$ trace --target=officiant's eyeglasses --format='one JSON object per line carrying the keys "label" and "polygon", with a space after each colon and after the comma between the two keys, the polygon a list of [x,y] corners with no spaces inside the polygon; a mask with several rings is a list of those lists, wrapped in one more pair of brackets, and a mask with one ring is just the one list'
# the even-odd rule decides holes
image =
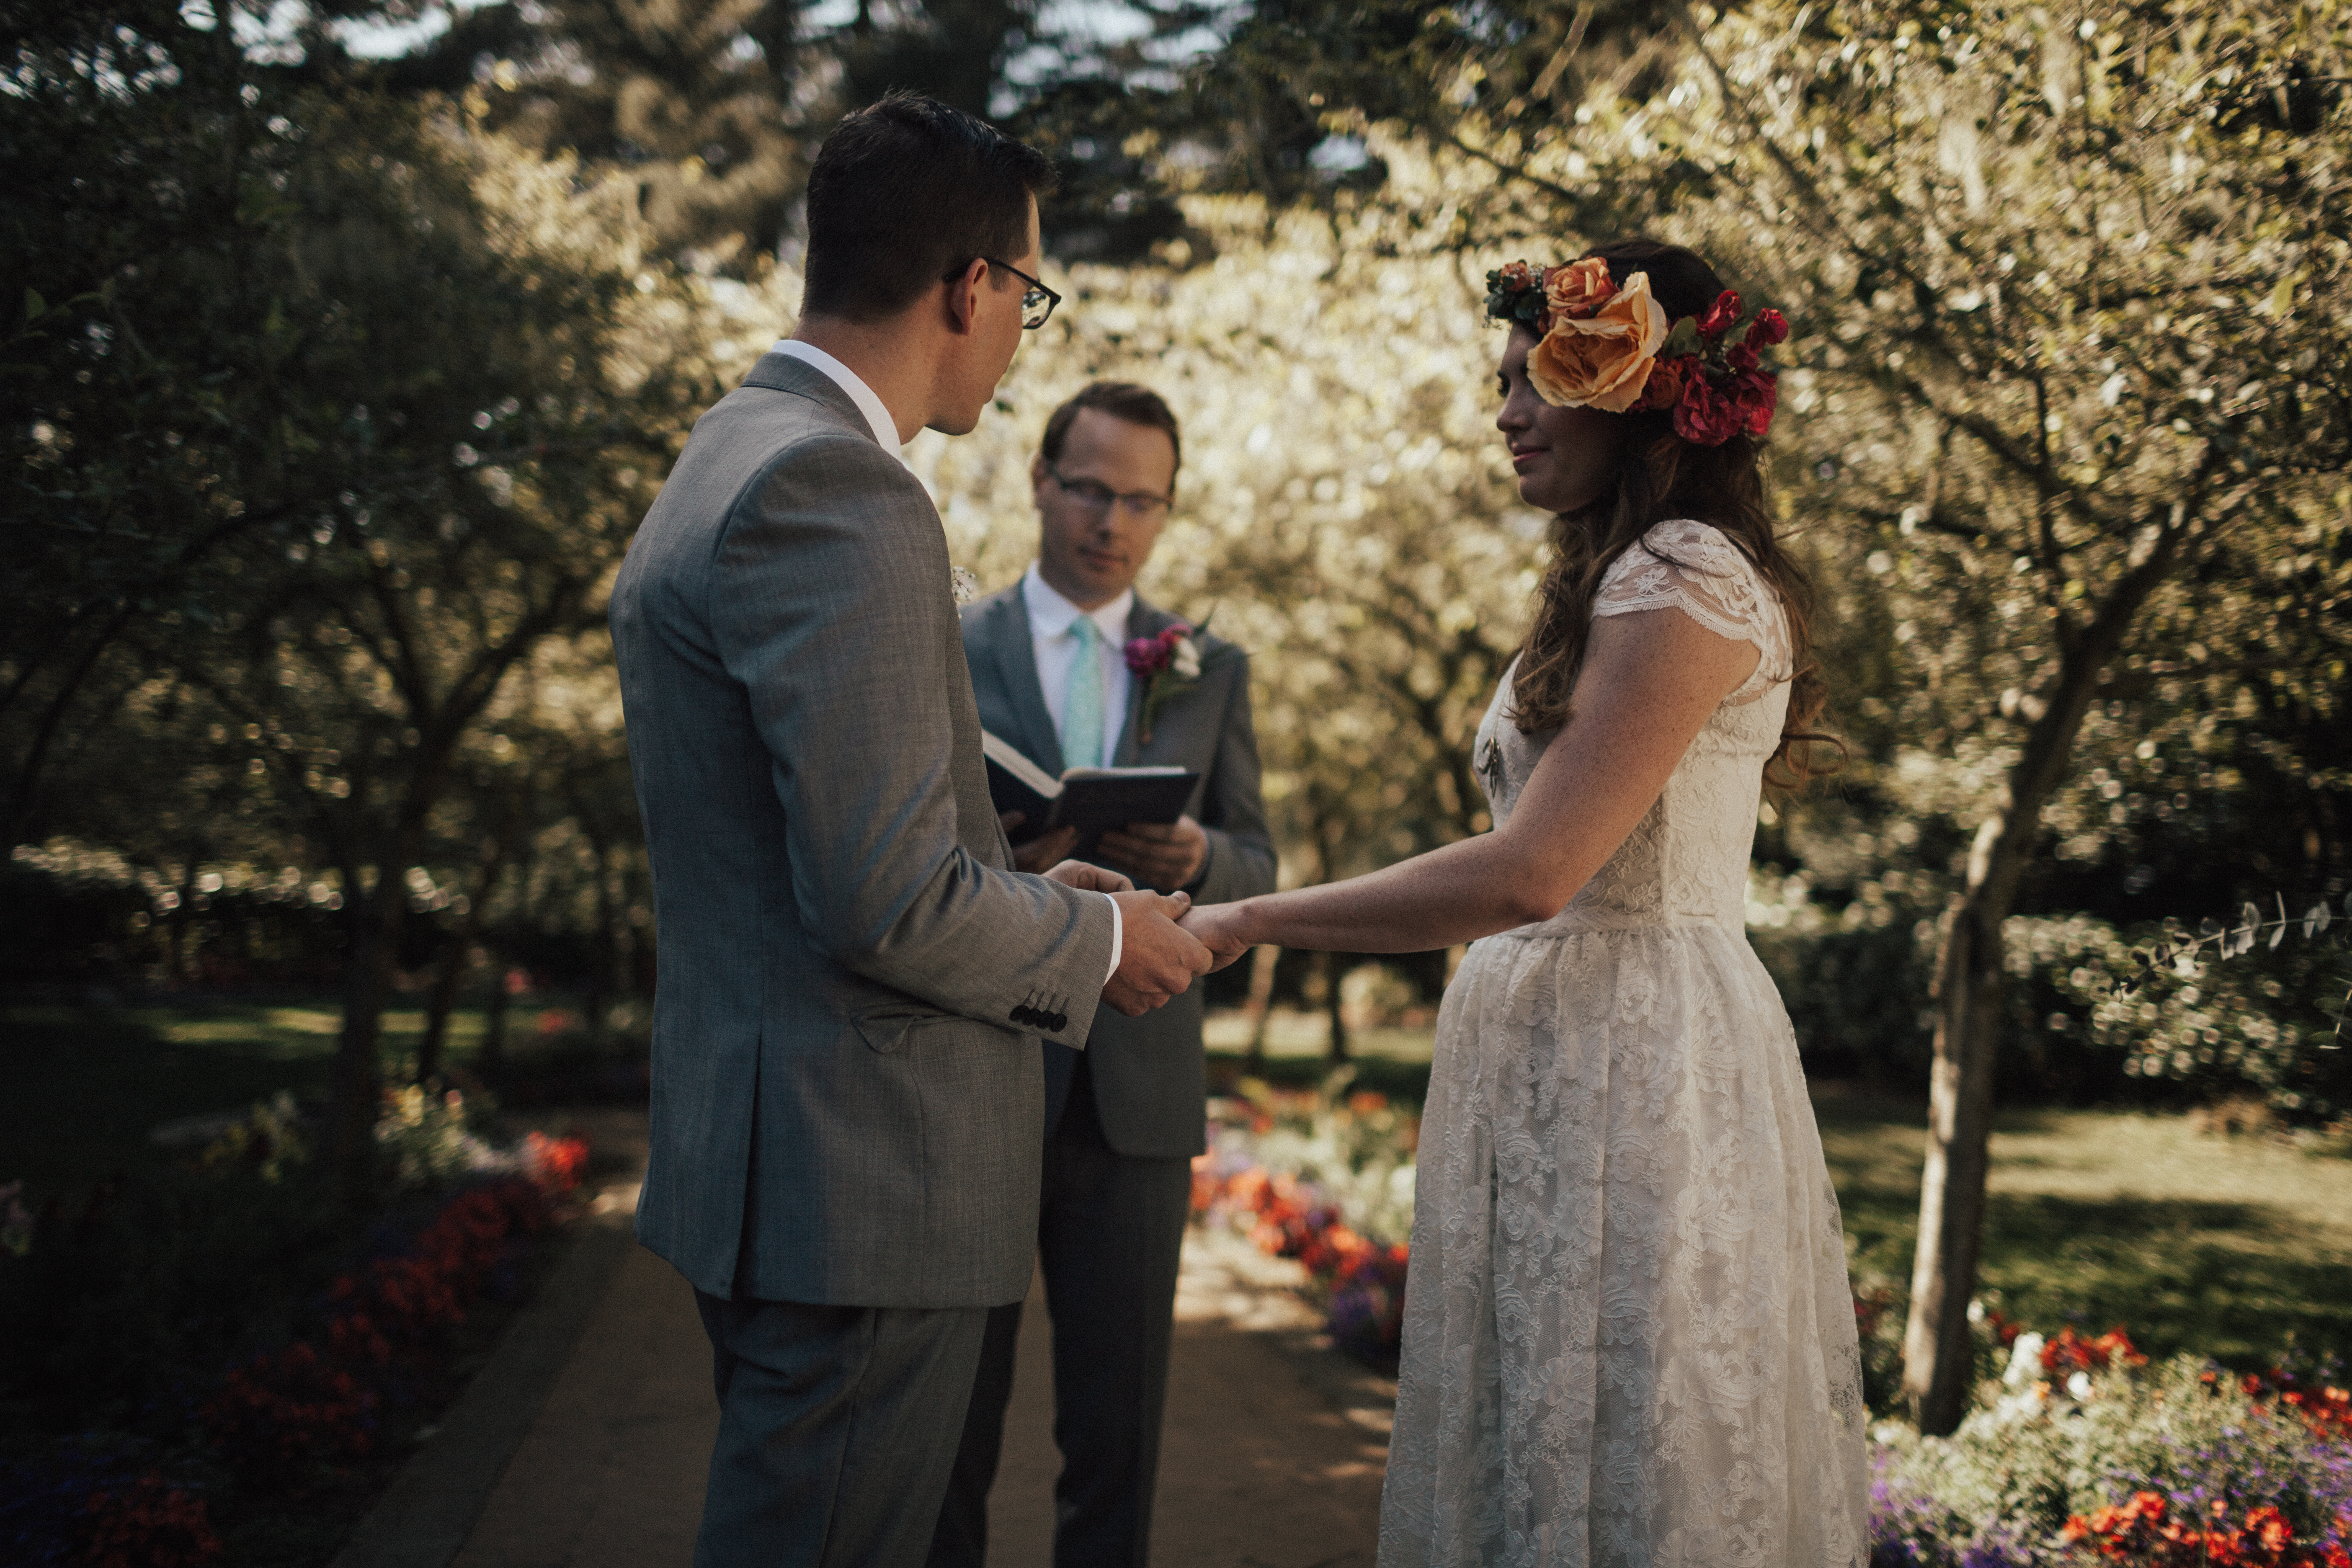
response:
{"label": "officiant's eyeglasses", "polygon": [[[1021,299],[1021,324],[1024,330],[1035,330],[1045,325],[1062,298],[1036,279],[995,258],[982,257],[979,258],[1011,274],[1027,286]],[[947,276],[953,279],[962,271],[960,267]]]}
{"label": "officiant's eyeglasses", "polygon": [[1099,514],[1115,504],[1138,521],[1150,521],[1165,514],[1171,503],[1169,497],[1145,492],[1117,492],[1091,479],[1071,479],[1064,477],[1055,465],[1047,463],[1045,469],[1056,484],[1086,510]]}

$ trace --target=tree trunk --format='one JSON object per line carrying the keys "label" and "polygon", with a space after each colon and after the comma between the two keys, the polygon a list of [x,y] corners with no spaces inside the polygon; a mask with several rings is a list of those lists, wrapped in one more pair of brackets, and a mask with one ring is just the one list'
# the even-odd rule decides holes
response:
{"label": "tree trunk", "polygon": [[1272,992],[1281,949],[1276,944],[1260,944],[1254,952],[1247,1009],[1253,1026],[1245,1060],[1245,1070],[1252,1076],[1261,1076],[1265,1067]]}
{"label": "tree trunk", "polygon": [[436,963],[434,982],[428,995],[425,1027],[419,1045],[415,1075],[415,1081],[423,1085],[438,1077],[442,1069],[449,1019],[472,945],[470,931],[463,929],[449,937]]}
{"label": "tree trunk", "polygon": [[610,849],[602,836],[592,831],[589,836],[595,869],[594,894],[595,931],[590,944],[590,974],[583,1005],[585,1027],[592,1039],[601,1035],[617,965]]}
{"label": "tree trunk", "polygon": [[374,1173],[373,1131],[382,1090],[381,1018],[389,993],[392,958],[396,950],[399,916],[404,905],[397,875],[380,866],[376,887],[362,892],[355,874],[347,873],[346,886],[354,908],[352,947],[344,978],[343,1019],[337,1050],[328,1143],[336,1181],[347,1202],[356,1208],[367,1200]]}
{"label": "tree trunk", "polygon": [[2000,913],[1966,899],[1953,912],[1937,973],[1938,1022],[1935,1036],[1927,1151],[1922,1182],[1918,1234],[1905,1347],[1905,1393],[1923,1432],[1948,1435],[1964,1415],[1971,1391],[1974,1359],[1967,1304],[1974,1290],[1984,1216],[1996,1051],[2005,978]]}
{"label": "tree trunk", "polygon": [[1339,955],[1329,953],[1318,954],[1317,962],[1325,977],[1325,1002],[1328,1023],[1328,1060],[1335,1066],[1346,1063],[1350,1058],[1349,1035],[1342,1014],[1341,991],[1343,970]]}
{"label": "tree trunk", "polygon": [[493,840],[477,875],[465,913],[442,953],[429,999],[425,1026],[418,1054],[416,1079],[420,1084],[440,1074],[445,1053],[447,1029],[460,980],[478,942],[486,910],[508,855],[504,837]]}
{"label": "tree trunk", "polygon": [[1904,1394],[1924,1433],[1948,1436],[1964,1416],[1971,1389],[1973,1355],[1968,1308],[1974,1292],[1985,1207],[1994,1070],[2005,978],[2002,931],[2039,835],[2042,810],[2066,776],[2070,751],[2105,672],[2132,620],[2177,561],[2178,534],[2168,532],[2122,580],[2086,625],[2057,627],[2063,653],[2044,706],[2032,719],[2024,746],[1972,846],[1962,891],[1954,906],[1938,962],[1930,1120],[1905,1352]]}
{"label": "tree trunk", "polygon": [[484,1034],[477,1057],[477,1070],[484,1077],[491,1076],[504,1065],[506,1033],[510,999],[507,984],[508,966],[504,956],[492,948],[490,966],[492,981],[488,998],[485,1005]]}

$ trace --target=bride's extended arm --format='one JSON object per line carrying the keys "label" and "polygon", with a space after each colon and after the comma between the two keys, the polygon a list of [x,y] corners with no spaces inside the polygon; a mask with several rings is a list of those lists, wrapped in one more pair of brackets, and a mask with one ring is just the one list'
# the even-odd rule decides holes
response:
{"label": "bride's extended arm", "polygon": [[1592,625],[1573,696],[1571,720],[1541,757],[1506,826],[1356,879],[1197,909],[1183,922],[1223,957],[1259,943],[1349,952],[1415,952],[1449,946],[1552,916],[1599,870],[1648,810],[1708,716],[1752,671],[1759,656],[1755,644],[1717,636],[1675,608],[1598,618]]}

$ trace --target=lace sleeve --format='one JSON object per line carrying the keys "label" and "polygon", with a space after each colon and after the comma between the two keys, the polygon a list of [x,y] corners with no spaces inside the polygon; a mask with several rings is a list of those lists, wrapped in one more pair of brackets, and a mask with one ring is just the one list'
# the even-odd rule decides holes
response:
{"label": "lace sleeve", "polygon": [[1727,700],[1735,705],[1753,700],[1793,674],[1788,627],[1777,593],[1731,540],[1708,524],[1685,520],[1659,523],[1612,564],[1595,593],[1593,614],[1600,617],[1669,607],[1678,609],[1717,635],[1756,644],[1759,656],[1756,669]]}

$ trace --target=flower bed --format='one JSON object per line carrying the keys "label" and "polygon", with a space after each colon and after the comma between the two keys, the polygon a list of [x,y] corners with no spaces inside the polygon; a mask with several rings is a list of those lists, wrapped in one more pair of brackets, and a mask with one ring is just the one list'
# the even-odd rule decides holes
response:
{"label": "flower bed", "polygon": [[1987,1312],[1980,1327],[2007,1355],[2002,1375],[1986,1384],[1975,1410],[1950,1438],[1930,1438],[1892,1423],[1875,1433],[1872,1500],[1873,1564],[1891,1568],[2028,1568],[2108,1562],[2168,1568],[2209,1564],[2263,1568],[2352,1568],[2352,1394],[2282,1372],[2237,1377],[2188,1354],[2151,1366],[2121,1327],[2093,1337],[2064,1328],[2055,1336],[2027,1332]]}
{"label": "flower bed", "polygon": [[[395,1093],[379,1131],[389,1168],[434,1200],[415,1221],[380,1220],[362,1261],[335,1274],[306,1301],[278,1304],[260,1288],[247,1308],[264,1321],[278,1314],[290,1326],[277,1345],[207,1367],[171,1359],[168,1336],[136,1350],[148,1365],[131,1403],[99,1401],[85,1413],[50,1401],[52,1436],[16,1432],[0,1474],[0,1557],[12,1564],[106,1563],[130,1568],[255,1560],[236,1546],[232,1515],[277,1533],[305,1498],[352,1492],[357,1467],[383,1459],[387,1411],[424,1412],[457,1391],[455,1353],[478,1307],[515,1295],[523,1239],[547,1226],[585,1167],[584,1144],[535,1135],[500,1151],[456,1123],[463,1102],[437,1098],[431,1111]],[[53,1212],[28,1225],[0,1259],[0,1300],[18,1323],[57,1322],[56,1303],[78,1285],[142,1277],[154,1248],[173,1246],[170,1220],[210,1206],[216,1235],[258,1230],[255,1247],[283,1251],[293,1241],[311,1242],[317,1220],[280,1179],[305,1163],[290,1105],[262,1106],[195,1160],[164,1203],[134,1225],[111,1213],[103,1194],[75,1218]],[[457,1155],[465,1173],[451,1184],[433,1178],[449,1163],[412,1157],[417,1141]],[[190,1300],[150,1308],[150,1321],[218,1312],[218,1302]],[[154,1272],[166,1286],[198,1277]],[[332,1507],[348,1514],[354,1500],[344,1495]]]}
{"label": "flower bed", "polygon": [[1268,1255],[1298,1259],[1309,1276],[1306,1293],[1323,1310],[1333,1342],[1380,1366],[1394,1368],[1401,1333],[1412,1210],[1418,1117],[1370,1091],[1347,1092],[1344,1074],[1315,1091],[1285,1091],[1245,1079],[1232,1098],[1210,1101],[1209,1151],[1194,1160],[1192,1207],[1197,1223],[1241,1231]]}

